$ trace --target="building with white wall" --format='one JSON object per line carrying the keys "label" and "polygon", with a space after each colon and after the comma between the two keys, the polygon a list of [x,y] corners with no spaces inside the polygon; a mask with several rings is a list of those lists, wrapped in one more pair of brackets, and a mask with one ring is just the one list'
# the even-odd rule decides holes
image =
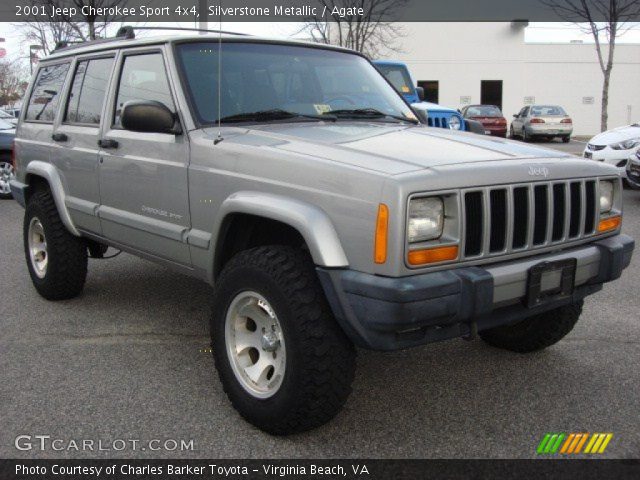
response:
{"label": "building with white wall", "polygon": [[[406,23],[404,27],[406,35],[401,42],[403,51],[387,57],[406,62],[415,81],[426,87],[440,104],[455,108],[471,103],[500,103],[508,121],[527,103],[561,104],[573,118],[575,135],[593,135],[600,132],[600,113],[603,76],[598,63],[595,45],[566,43],[525,43],[525,25],[506,23]],[[640,121],[640,44],[617,44],[609,98],[609,128]]]}

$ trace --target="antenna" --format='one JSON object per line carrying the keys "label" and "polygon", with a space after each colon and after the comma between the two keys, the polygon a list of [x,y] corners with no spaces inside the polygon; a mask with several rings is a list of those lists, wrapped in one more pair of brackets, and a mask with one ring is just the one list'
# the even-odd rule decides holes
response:
{"label": "antenna", "polygon": [[217,137],[214,141],[214,145],[216,145],[222,141],[223,141],[221,130],[221,86],[222,80],[221,76],[222,58],[222,0],[220,0],[220,4],[219,17],[220,28],[218,38],[218,80],[217,84],[218,110],[218,133]]}

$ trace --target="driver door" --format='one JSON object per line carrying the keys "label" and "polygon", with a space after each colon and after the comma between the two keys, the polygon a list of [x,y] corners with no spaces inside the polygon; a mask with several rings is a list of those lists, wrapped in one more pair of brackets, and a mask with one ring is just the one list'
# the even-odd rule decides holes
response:
{"label": "driver door", "polygon": [[107,238],[145,253],[186,266],[192,265],[185,234],[190,227],[187,174],[189,154],[188,142],[185,135],[179,134],[136,132],[123,129],[119,118],[125,102],[133,100],[153,100],[161,102],[172,111],[176,111],[162,49],[140,49],[123,51],[117,62],[115,87],[111,91],[110,108],[102,130],[99,155],[99,170],[101,201],[100,218],[103,235]]}

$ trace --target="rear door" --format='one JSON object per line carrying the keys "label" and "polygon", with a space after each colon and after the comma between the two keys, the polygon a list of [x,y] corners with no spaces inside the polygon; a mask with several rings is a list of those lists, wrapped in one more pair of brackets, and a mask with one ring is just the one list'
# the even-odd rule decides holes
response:
{"label": "rear door", "polygon": [[141,49],[128,49],[122,52],[117,62],[116,72],[110,94],[108,112],[103,121],[99,167],[99,178],[101,198],[99,213],[103,234],[107,238],[154,256],[187,266],[191,264],[189,248],[186,242],[186,234],[190,226],[187,171],[189,150],[186,134],[144,133],[125,130],[121,127],[120,114],[123,106],[127,101],[152,100],[161,102],[175,113],[176,107],[162,48],[155,47]]}
{"label": "rear door", "polygon": [[96,213],[100,202],[100,194],[98,168],[98,141],[100,134],[100,124],[106,105],[105,100],[115,60],[115,52],[95,56],[78,57],[72,66],[74,74],[66,98],[60,123],[53,132],[52,160],[66,181],[66,203],[76,228],[90,232],[101,234],[100,223]]}

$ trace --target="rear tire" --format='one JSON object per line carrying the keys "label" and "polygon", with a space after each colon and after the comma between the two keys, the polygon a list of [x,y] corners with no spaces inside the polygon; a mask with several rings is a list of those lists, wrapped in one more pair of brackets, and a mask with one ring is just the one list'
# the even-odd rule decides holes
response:
{"label": "rear tire", "polygon": [[583,301],[562,307],[527,318],[513,325],[502,326],[479,332],[479,336],[487,343],[495,347],[516,352],[526,353],[544,349],[556,343],[566,336],[573,328],[580,316],[582,309]]}
{"label": "rear tire", "polygon": [[563,144],[564,143],[570,143],[570,136],[566,136],[562,137]]}
{"label": "rear tire", "polygon": [[529,142],[532,140],[528,133],[527,132],[525,127],[523,127],[522,132],[522,140],[525,142]]}
{"label": "rear tire", "polygon": [[[265,246],[241,252],[229,261],[218,280],[214,296],[211,329],[213,354],[217,370],[224,389],[234,407],[246,420],[265,432],[276,435],[287,435],[312,429],[326,423],[340,411],[349,396],[355,372],[355,349],[334,319],[316,275],[314,266],[308,254],[298,249],[284,246]],[[276,338],[269,340],[266,335],[276,331]],[[282,373],[279,379],[274,377],[273,371]],[[276,363],[284,357],[284,365]],[[266,334],[263,325],[267,323]]]}
{"label": "rear tire", "polygon": [[71,234],[63,224],[50,191],[42,189],[35,192],[29,200],[25,212],[23,231],[25,256],[30,275],[35,288],[41,296],[49,300],[61,300],[73,298],[81,293],[85,283],[87,272],[87,249],[83,240]]}

